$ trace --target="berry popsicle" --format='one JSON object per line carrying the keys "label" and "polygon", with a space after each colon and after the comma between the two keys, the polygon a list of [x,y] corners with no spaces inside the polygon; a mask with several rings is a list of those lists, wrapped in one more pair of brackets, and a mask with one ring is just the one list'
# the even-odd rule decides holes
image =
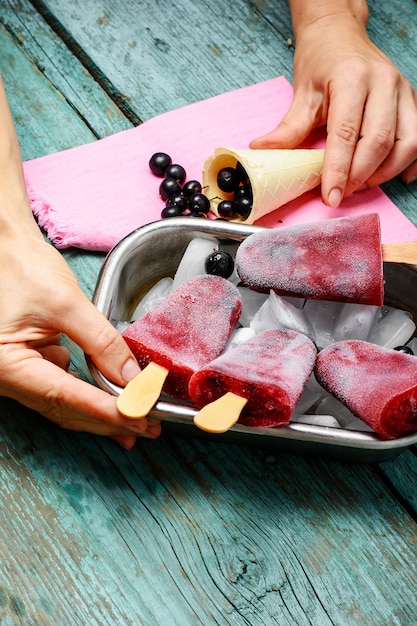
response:
{"label": "berry popsicle", "polygon": [[[239,292],[233,284],[225,279],[214,275],[200,275],[190,279],[173,291],[158,305],[129,326],[122,334],[143,370],[125,389],[118,398],[118,408],[127,417],[139,417],[147,414],[159,396],[162,387],[167,394],[188,401],[188,382],[193,373],[207,363],[221,354],[240,316],[242,305]],[[153,387],[150,392],[148,385]],[[143,386],[142,379],[146,379]]]}
{"label": "berry popsicle", "polygon": [[329,345],[318,354],[315,367],[315,374],[319,383],[384,439],[390,440],[417,431],[417,357],[399,351],[358,340],[345,340]]}
{"label": "berry popsicle", "polygon": [[312,341],[304,335],[295,331],[265,330],[205,365],[190,378],[189,393],[195,404],[202,409],[194,418],[194,423],[203,430],[214,433],[226,432],[237,421],[245,425],[259,427],[270,427],[288,424],[291,415],[314,366],[316,349]]}
{"label": "berry popsicle", "polygon": [[325,300],[333,300],[382,306],[384,294],[383,267],[380,237],[379,215],[374,213],[331,219],[273,229],[266,229],[251,235],[241,243],[236,255],[236,269],[243,283],[256,291],[267,292],[272,289],[278,294]]}

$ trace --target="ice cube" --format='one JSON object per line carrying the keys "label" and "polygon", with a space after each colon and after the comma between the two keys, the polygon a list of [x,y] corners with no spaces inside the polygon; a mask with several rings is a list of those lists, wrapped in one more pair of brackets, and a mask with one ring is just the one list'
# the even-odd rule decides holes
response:
{"label": "ice cube", "polygon": [[299,399],[294,409],[294,414],[301,415],[307,413],[319,399],[320,399],[321,395],[320,391],[315,390],[315,391],[311,389],[306,385],[303,390]]}
{"label": "ice cube", "polygon": [[316,378],[313,371],[306,383],[305,387],[306,387],[312,391],[321,395],[323,395],[326,393],[324,389],[316,379]]}
{"label": "ice cube", "polygon": [[207,237],[196,237],[189,243],[178,266],[174,279],[173,289],[175,289],[182,284],[191,278],[198,275],[205,274],[205,263],[207,256],[218,249],[219,245],[216,239]]}
{"label": "ice cube", "polygon": [[173,290],[173,279],[169,277],[164,277],[155,284],[144,296],[135,309],[133,313],[131,321],[134,321],[138,319],[153,308],[167,296]]}
{"label": "ice cube", "polygon": [[410,313],[399,309],[390,309],[386,314],[381,316],[373,325],[368,337],[368,341],[388,348],[392,348],[406,344],[414,334],[416,326]]}
{"label": "ice cube", "polygon": [[271,291],[268,298],[255,315],[251,321],[250,326],[257,334],[268,328],[280,330],[292,329],[302,333],[312,338],[313,336],[313,329],[304,311],[297,308],[290,303]]}
{"label": "ice cube", "polygon": [[362,420],[356,417],[353,417],[351,421],[347,423],[344,427],[347,430],[354,430],[368,432],[375,432],[371,427]]}
{"label": "ice cube", "polygon": [[129,327],[131,322],[127,321],[117,321],[113,323],[116,329],[117,329],[119,333],[122,333],[128,327]]}
{"label": "ice cube", "polygon": [[260,308],[265,302],[268,298],[268,294],[257,292],[249,288],[245,287],[238,287],[241,296],[242,302],[242,312],[239,321],[242,326],[248,326],[252,320],[254,316]]}
{"label": "ice cube", "polygon": [[338,318],[335,325],[334,334],[335,341],[353,339],[366,340],[374,323],[377,314],[380,310],[379,306],[351,303],[343,304]]}
{"label": "ice cube", "polygon": [[231,282],[236,286],[241,282],[241,279],[237,272],[236,268],[235,266],[232,275],[227,279]]}
{"label": "ice cube", "polygon": [[326,427],[339,428],[340,426],[337,420],[333,416],[329,415],[302,414],[296,414],[294,413],[291,418],[289,422],[301,423],[322,426]]}
{"label": "ice cube", "polygon": [[251,328],[247,327],[242,327],[233,331],[225,348],[225,352],[234,348],[238,345],[251,338],[256,334]]}
{"label": "ice cube", "polygon": [[301,309],[303,308],[306,301],[306,299],[304,298],[289,296],[283,296],[284,300],[290,303],[295,307]]}
{"label": "ice cube", "polygon": [[337,421],[341,427],[345,427],[345,425],[351,421],[354,417],[350,410],[338,400],[330,394],[327,394],[326,391],[323,398],[317,407],[315,413],[318,415],[330,415],[334,417]]}
{"label": "ice cube", "polygon": [[314,333],[314,341],[319,348],[324,348],[335,341],[334,334],[335,325],[343,306],[343,303],[331,301],[309,299],[306,301],[303,309],[312,326]]}

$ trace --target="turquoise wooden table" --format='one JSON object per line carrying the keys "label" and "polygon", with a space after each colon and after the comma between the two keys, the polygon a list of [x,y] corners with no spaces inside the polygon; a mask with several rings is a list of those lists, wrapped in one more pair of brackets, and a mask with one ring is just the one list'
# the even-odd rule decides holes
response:
{"label": "turquoise wooden table", "polygon": [[[110,440],[64,431],[15,403],[1,398],[0,441],[0,625],[108,625],[181,626],[196,625],[394,625],[405,626],[417,623],[417,459],[413,448],[394,459],[376,465],[348,463],[203,440],[163,435],[158,441],[139,441],[132,452],[125,452]],[[101,138],[188,103],[282,74],[291,80],[293,53],[289,13],[285,0],[219,2],[215,0],[182,3],[97,0],[2,0],[0,7],[0,63],[25,160]],[[369,30],[376,43],[387,52],[410,79],[417,75],[417,4],[412,0],[371,1]],[[92,295],[103,256],[70,249],[64,253],[88,295]],[[393,180],[383,188],[410,219],[417,223],[417,189]],[[72,366],[82,377],[89,377],[83,355],[74,348]]]}

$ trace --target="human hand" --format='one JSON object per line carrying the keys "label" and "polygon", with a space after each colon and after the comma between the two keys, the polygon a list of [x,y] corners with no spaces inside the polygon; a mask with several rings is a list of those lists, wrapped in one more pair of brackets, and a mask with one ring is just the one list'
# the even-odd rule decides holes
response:
{"label": "human hand", "polygon": [[327,137],[322,180],[322,194],[324,202],[336,208],[345,196],[363,187],[379,185],[401,173],[404,181],[410,184],[417,176],[417,96],[415,90],[394,65],[370,40],[366,31],[366,20],[361,21],[352,15],[335,13],[314,21],[297,33],[294,64],[294,99],[285,117],[275,130],[251,142],[250,148],[297,148],[313,129],[327,124]]}
{"label": "human hand", "polygon": [[68,350],[59,344],[60,333],[64,333],[84,350],[107,378],[123,386],[140,371],[126,344],[117,331],[94,306],[83,292],[63,257],[34,230],[12,238],[2,238],[0,249],[0,265],[2,272],[0,287],[0,395],[13,398],[64,428],[108,436],[116,440],[127,449],[133,446],[137,437],[156,438],[160,433],[160,423],[152,419],[131,420],[121,416],[116,407],[116,398],[68,372],[70,358]]}

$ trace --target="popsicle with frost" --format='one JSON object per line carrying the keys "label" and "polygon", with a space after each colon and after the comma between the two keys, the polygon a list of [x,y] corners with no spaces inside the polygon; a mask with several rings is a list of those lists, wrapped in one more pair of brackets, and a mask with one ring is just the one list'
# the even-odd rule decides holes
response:
{"label": "popsicle with frost", "polygon": [[226,431],[237,421],[245,425],[260,427],[280,426],[288,424],[292,413],[314,366],[316,349],[312,341],[304,335],[292,330],[265,330],[205,365],[190,378],[189,393],[195,404],[203,410],[194,417],[194,423],[203,430],[220,433]]}
{"label": "popsicle with frost", "polygon": [[377,305],[382,305],[384,296],[383,261],[417,263],[417,243],[381,244],[379,214],[369,213],[263,230],[252,234],[241,243],[236,253],[236,269],[244,285],[262,292],[274,291],[279,295]]}
{"label": "popsicle with frost", "polygon": [[134,354],[143,370],[135,379],[128,384],[118,399],[118,408],[125,416],[137,418],[146,415],[158,398],[162,388],[169,395],[184,400],[188,400],[188,382],[193,373],[221,354],[239,318],[242,306],[239,291],[232,283],[218,276],[210,275],[201,275],[192,278],[173,291],[158,305],[123,331],[122,335]]}
{"label": "popsicle with frost", "polygon": [[394,439],[417,431],[417,357],[389,348],[382,347],[365,341],[355,340],[345,340],[329,345],[318,354],[314,371],[318,382],[384,439]]}

